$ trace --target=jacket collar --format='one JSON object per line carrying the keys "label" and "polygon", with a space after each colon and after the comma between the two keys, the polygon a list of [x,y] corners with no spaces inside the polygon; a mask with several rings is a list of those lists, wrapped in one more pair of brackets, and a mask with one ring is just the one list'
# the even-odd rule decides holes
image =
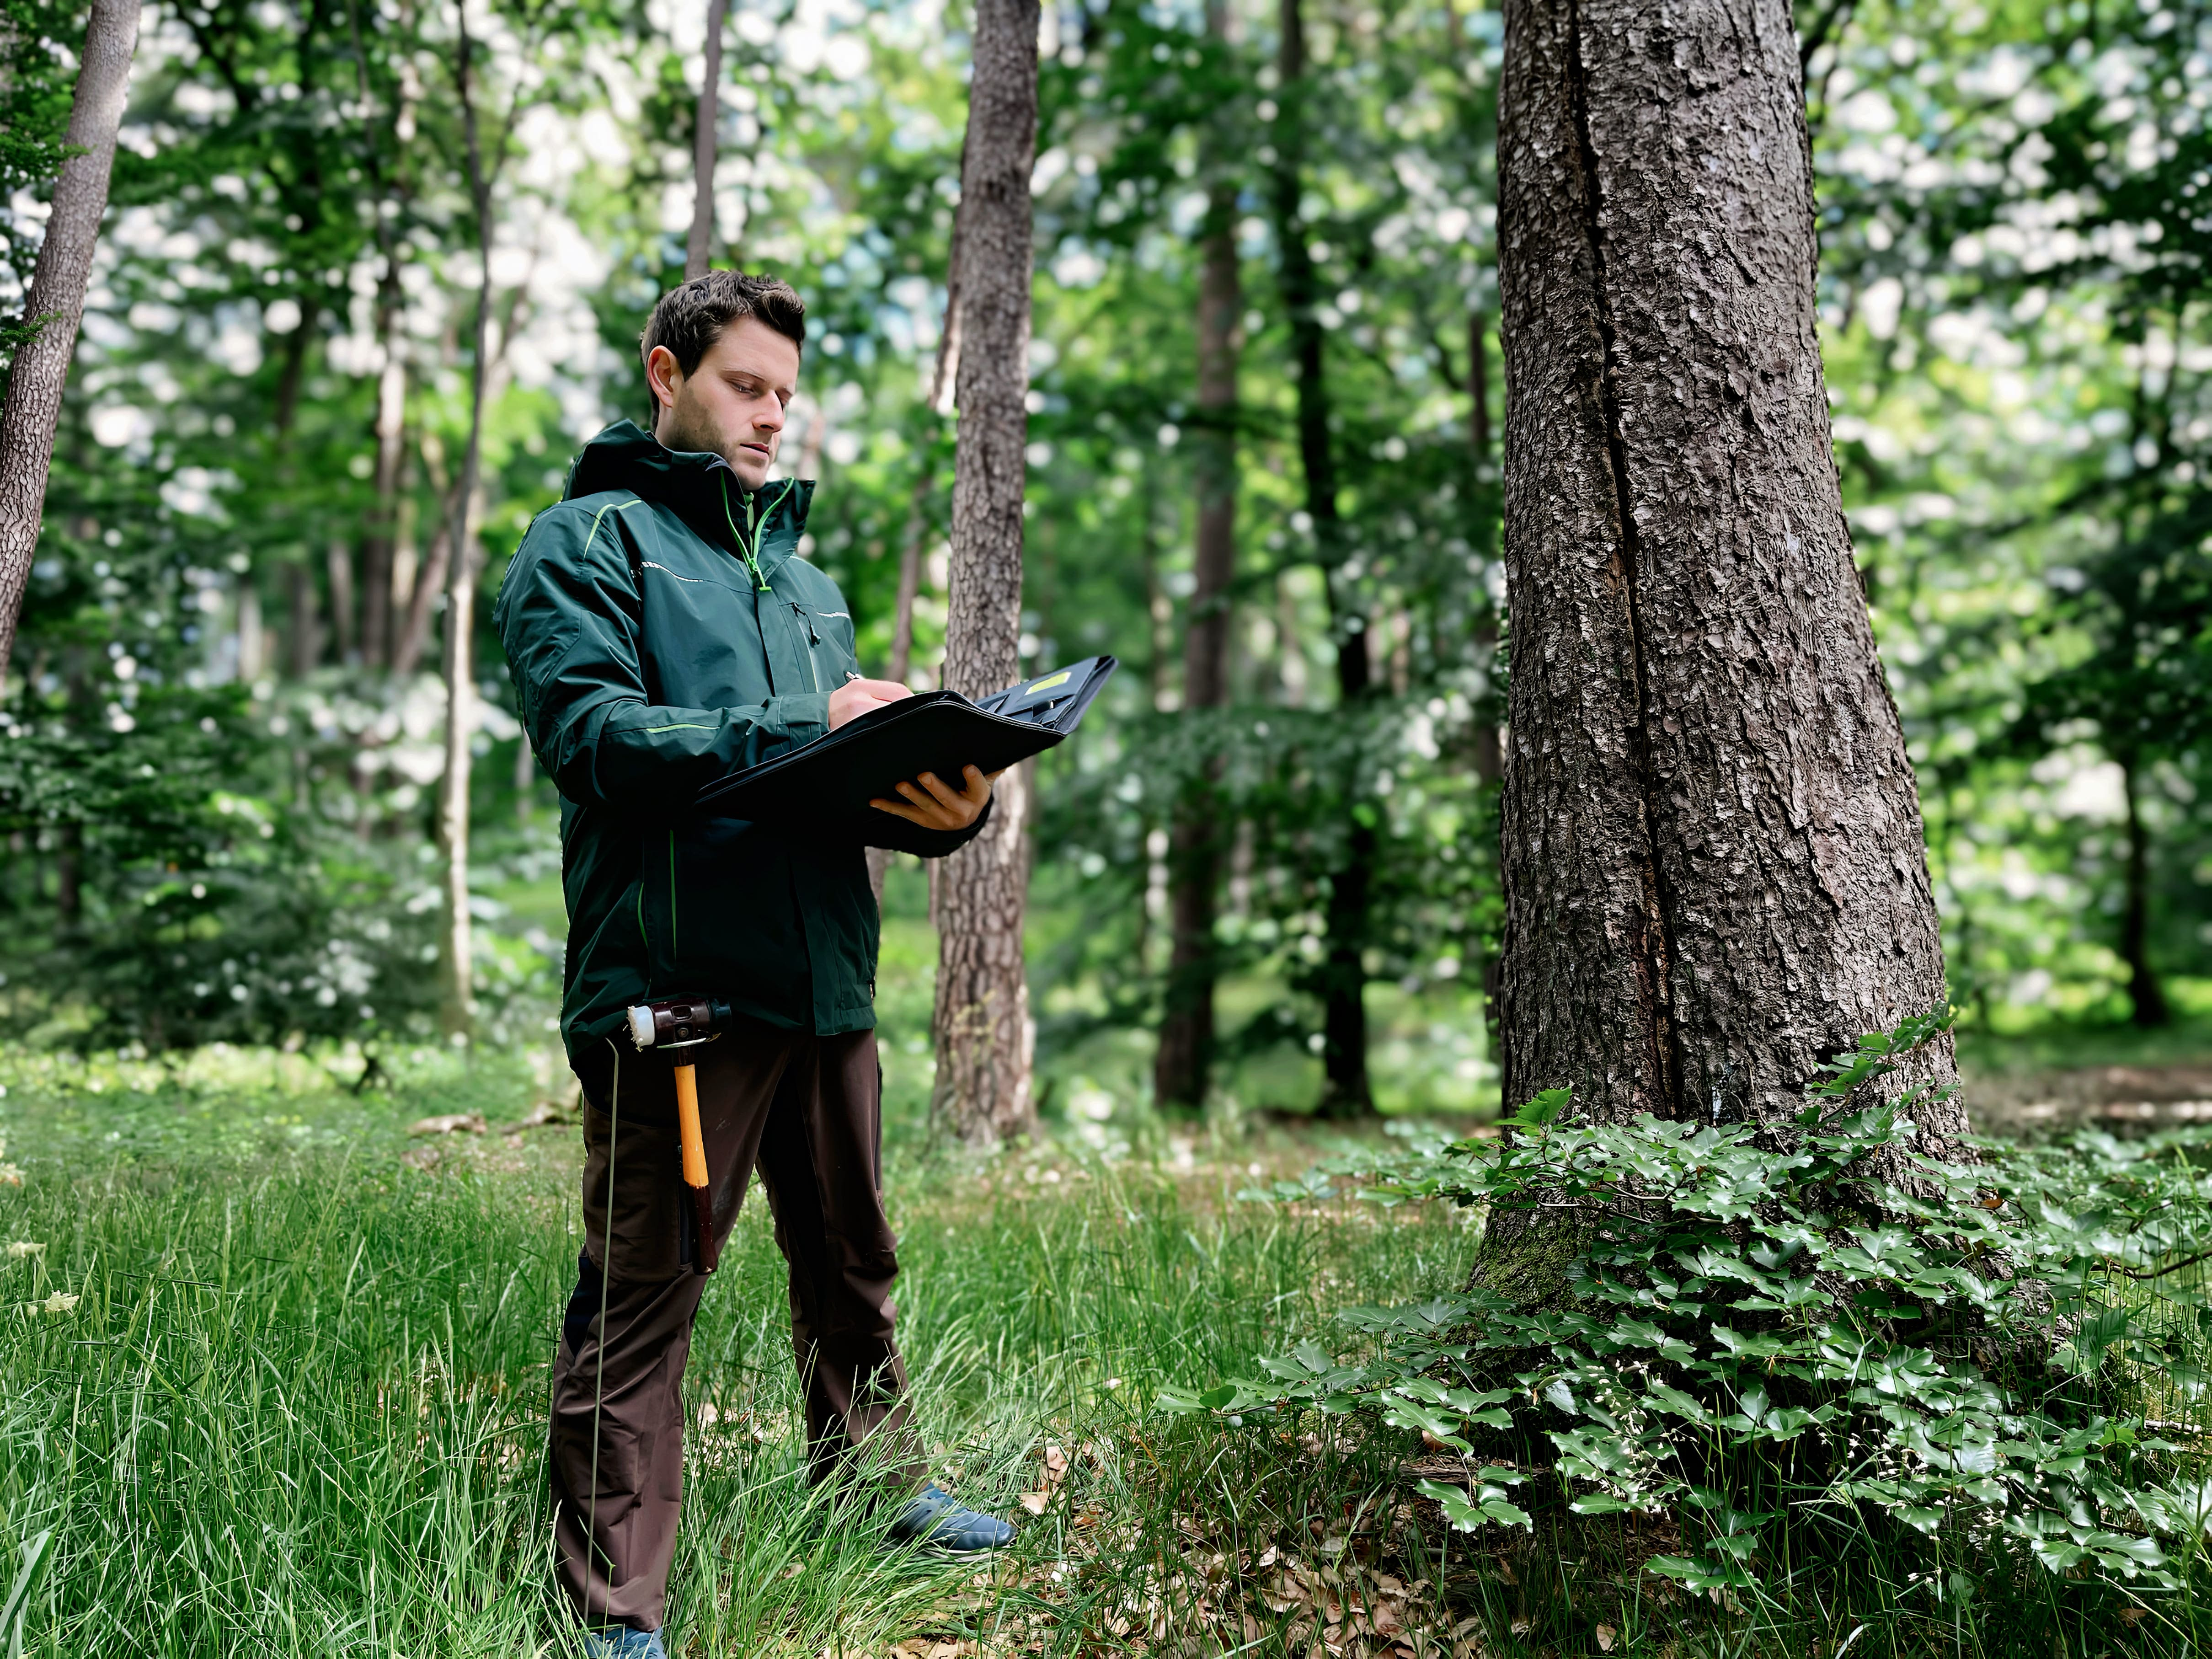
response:
{"label": "jacket collar", "polygon": [[733,530],[754,544],[763,577],[772,576],[794,553],[808,514],[814,486],[812,481],[771,480],[757,491],[748,492],[720,454],[672,451],[630,420],[612,422],[588,441],[573,463],[563,499],[620,489],[672,507],[695,532],[715,545],[731,550]]}

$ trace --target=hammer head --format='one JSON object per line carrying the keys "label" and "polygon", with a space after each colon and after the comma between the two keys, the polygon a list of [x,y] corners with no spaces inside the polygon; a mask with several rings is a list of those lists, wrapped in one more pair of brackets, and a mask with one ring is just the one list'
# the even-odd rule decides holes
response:
{"label": "hammer head", "polygon": [[732,1022],[732,1010],[725,1000],[702,995],[683,995],[635,1006],[627,1010],[629,1032],[634,1046],[639,1049],[692,1046],[717,1037]]}

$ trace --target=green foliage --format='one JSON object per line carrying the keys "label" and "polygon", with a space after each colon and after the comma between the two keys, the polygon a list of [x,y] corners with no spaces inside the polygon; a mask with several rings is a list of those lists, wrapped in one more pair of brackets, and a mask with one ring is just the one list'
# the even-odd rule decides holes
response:
{"label": "green foliage", "polygon": [[[64,143],[74,80],[74,53],[82,40],[84,19],[76,4],[42,0],[0,0],[0,200],[13,200],[19,192],[46,196],[69,152]],[[20,296],[28,294],[40,240],[11,214],[0,212],[0,259]],[[15,350],[37,333],[43,319],[22,315],[20,299],[13,314],[0,321],[0,352],[11,359]]]}
{"label": "green foliage", "polygon": [[1266,1375],[1180,1401],[1235,1414],[1268,1405],[1373,1413],[1466,1459],[1468,1489],[1443,1501],[1455,1525],[1534,1524],[1507,1488],[1540,1480],[1575,1514],[1669,1513],[1690,1547],[1650,1565],[1696,1590],[1747,1587],[1773,1570],[1780,1517],[2028,1556],[2054,1573],[2101,1575],[2172,1591],[2200,1571],[2208,1507],[2196,1431],[2154,1423],[2203,1395],[2211,1305],[2192,1270],[2212,1218],[2211,1136],[2192,1130],[2131,1143],[2091,1133],[2042,1148],[1925,1146],[1913,1113],[1937,1098],[1923,1087],[1879,1097],[1905,1057],[1949,1024],[1938,1013],[1869,1038],[1834,1064],[1794,1125],[1577,1122],[1565,1091],[1547,1091],[1513,1115],[1504,1138],[1428,1145],[1395,1159],[1348,1160],[1365,1197],[1387,1205],[1433,1199],[1486,1212],[1486,1264],[1562,1229],[1576,1242],[1557,1303],[1521,1302],[1485,1286],[1485,1264],[1464,1294],[1343,1314],[1369,1357],[1346,1359],[1312,1342],[1265,1364]]}

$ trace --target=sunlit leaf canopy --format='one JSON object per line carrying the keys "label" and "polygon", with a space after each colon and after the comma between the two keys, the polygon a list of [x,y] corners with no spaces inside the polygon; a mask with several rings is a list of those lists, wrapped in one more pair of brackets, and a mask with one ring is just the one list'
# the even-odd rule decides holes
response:
{"label": "sunlit leaf canopy", "polygon": [[[1218,36],[1200,7],[1110,3],[1044,10],[1024,652],[1030,666],[1111,649],[1128,668],[1042,782],[1030,933],[1045,1090],[1138,1075],[1165,966],[1166,830],[1176,792],[1216,762],[1232,838],[1221,897],[1225,1081],[1265,1104],[1311,1100],[1328,886],[1353,823],[1380,827],[1376,914],[1364,952],[1383,1104],[1462,1108],[1495,1097],[1480,996],[1498,915],[1480,732],[1503,717],[1498,471],[1509,404],[1496,336],[1494,115],[1502,18],[1488,7],[1308,3],[1306,82],[1278,83],[1275,7],[1234,3]],[[389,669],[389,644],[445,520],[467,417],[477,231],[463,170],[451,6],[261,2],[149,13],[108,227],[68,404],[0,763],[0,804],[23,849],[5,884],[25,973],[125,1007],[141,1041],[364,1032],[420,1017],[439,732],[434,684]],[[1914,744],[1957,996],[1969,1026],[2127,1015],[2129,921],[2172,1000],[2188,1006],[2208,963],[2203,777],[2209,343],[2201,323],[2206,18],[2198,11],[1847,4],[1800,11],[1824,247],[1820,298],[1840,474],[1875,624]],[[784,467],[823,481],[805,551],[846,587],[866,662],[886,660],[901,554],[923,549],[915,678],[926,685],[941,652],[952,418],[930,407],[964,116],[962,9],[852,3],[734,6],[723,62],[715,261],[779,271],[808,298],[812,336]],[[482,521],[489,585],[585,436],[644,407],[635,340],[654,295],[681,276],[704,7],[471,4],[493,177],[490,400]],[[1225,165],[1234,185],[1243,314],[1230,708],[1179,708],[1193,543],[1197,284],[1207,178]],[[488,632],[477,775],[482,977],[502,1030],[535,1030],[559,970],[549,786],[518,766],[511,692]],[[1298,225],[1319,270],[1330,435],[1346,532],[1325,547],[1305,510],[1273,174],[1287,91],[1298,97]],[[1358,631],[1382,695],[1337,707],[1337,644]],[[351,953],[387,964],[329,1002],[301,959]],[[367,649],[370,544],[383,538],[392,573],[383,654]],[[242,836],[202,772],[271,827]],[[15,1018],[54,1024],[49,1000],[19,995]],[[380,391],[395,414],[380,477]],[[2130,872],[2130,810],[2148,855]]]}

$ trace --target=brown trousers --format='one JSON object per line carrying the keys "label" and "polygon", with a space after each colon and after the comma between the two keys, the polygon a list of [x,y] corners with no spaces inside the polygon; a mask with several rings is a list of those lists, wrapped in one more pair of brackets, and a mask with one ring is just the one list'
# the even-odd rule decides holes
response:
{"label": "brown trousers", "polygon": [[[666,1053],[634,1053],[624,1041],[619,1060],[619,1112],[611,1109],[616,1054],[576,1057],[586,1094],[585,1247],[555,1361],[550,1437],[556,1553],[563,1583],[585,1623],[656,1630],[663,1624],[682,1491],[684,1413],[680,1388],[694,1317],[708,1281],[691,1267],[690,1191],[682,1183],[672,1062]],[[898,1489],[918,1485],[925,1474],[903,1404],[906,1376],[893,1339],[895,1245],[880,1194],[880,1073],[872,1031],[826,1037],[745,1026],[693,1050],[717,1237],[726,1239],[743,1200],[748,1172],[757,1166],[775,1217],[776,1241],[788,1263],[794,1354],[805,1395],[811,1476],[819,1482],[855,1459],[865,1442],[871,1469]]]}

